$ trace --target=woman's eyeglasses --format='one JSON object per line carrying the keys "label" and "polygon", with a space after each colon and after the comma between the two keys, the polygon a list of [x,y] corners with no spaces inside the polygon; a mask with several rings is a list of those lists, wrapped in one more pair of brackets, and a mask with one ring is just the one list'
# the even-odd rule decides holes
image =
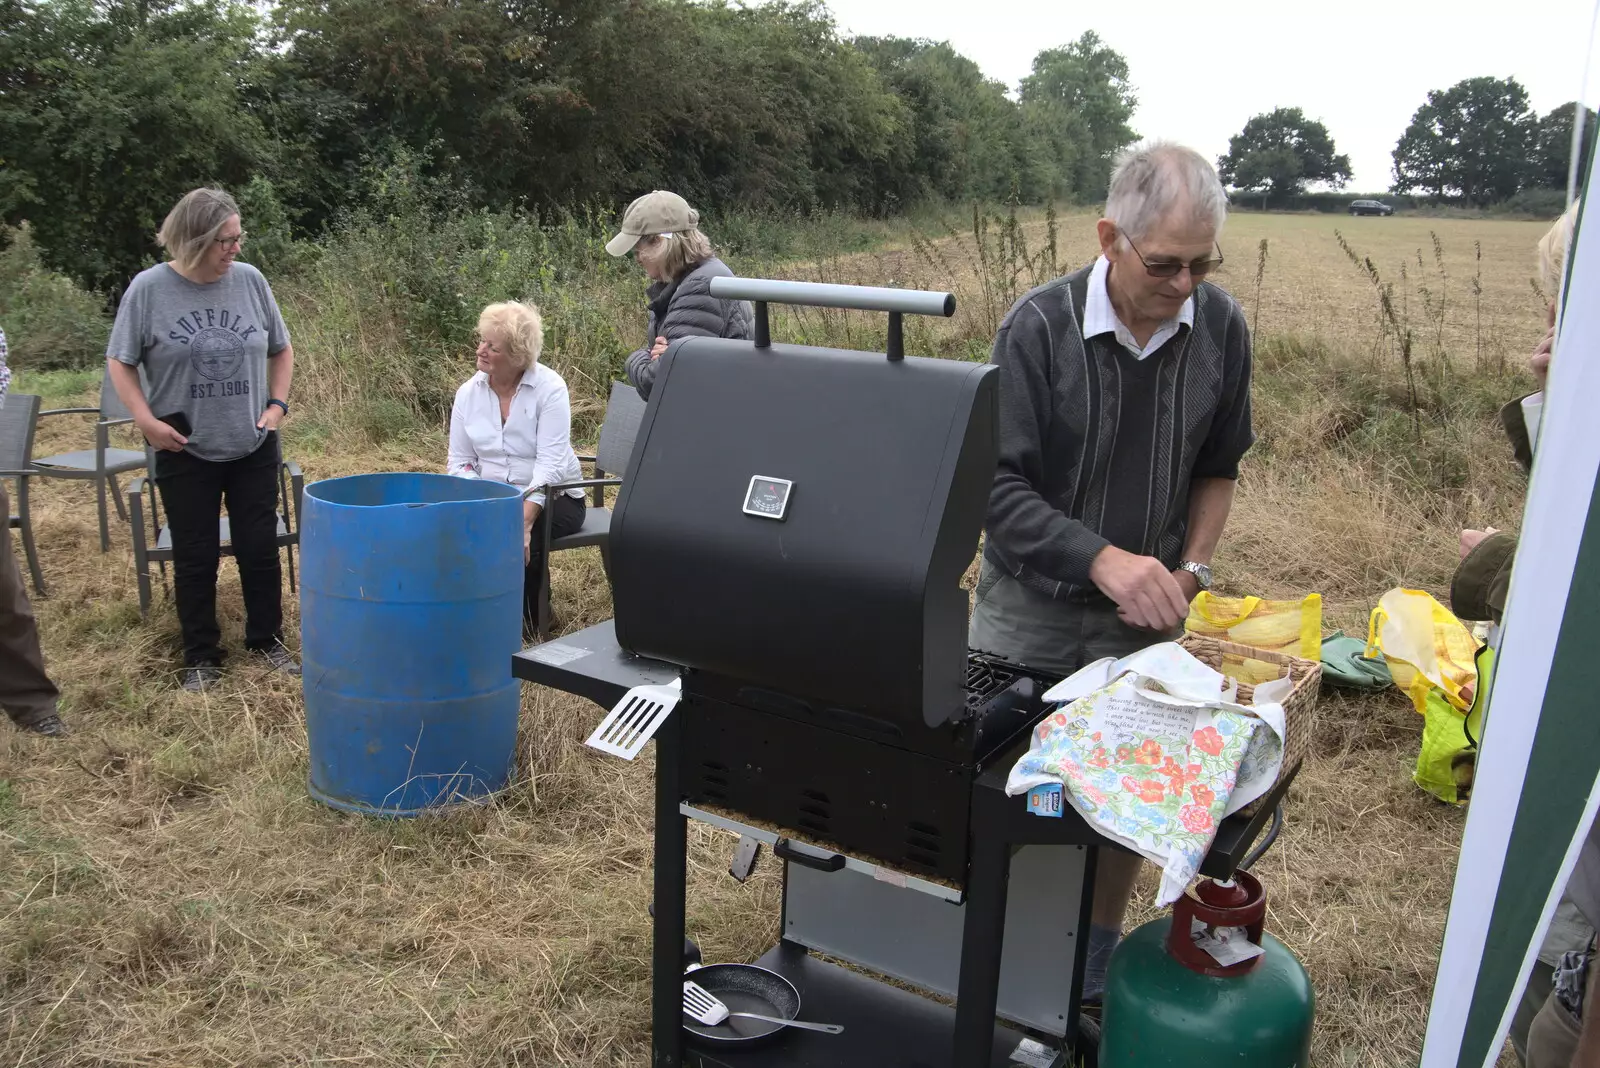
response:
{"label": "woman's eyeglasses", "polygon": [[1184,270],[1188,270],[1192,278],[1199,279],[1221,267],[1224,261],[1219,243],[1217,247],[1217,257],[1196,260],[1186,264],[1180,261],[1167,259],[1160,259],[1153,262],[1143,256],[1125,232],[1121,235],[1140,260],[1149,275],[1158,278],[1167,278],[1174,277]]}
{"label": "woman's eyeglasses", "polygon": [[225,248],[230,247],[235,247],[242,248],[248,236],[246,232],[242,231],[235,236],[220,236],[214,239],[216,244]]}

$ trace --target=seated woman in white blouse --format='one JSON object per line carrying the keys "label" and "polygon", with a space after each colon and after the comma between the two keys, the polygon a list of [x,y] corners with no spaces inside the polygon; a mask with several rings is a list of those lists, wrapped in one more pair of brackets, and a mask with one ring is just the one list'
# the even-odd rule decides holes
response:
{"label": "seated woman in white blouse", "polygon": [[476,355],[477,372],[457,390],[450,423],[448,474],[502,481],[521,489],[540,488],[524,501],[524,623],[529,629],[537,624],[537,601],[543,558],[542,540],[533,536],[534,527],[544,509],[549,507],[553,538],[569,535],[581,528],[586,511],[582,488],[564,491],[550,503],[542,487],[582,479],[581,467],[570,441],[571,420],[568,388],[559,374],[538,362],[542,347],[542,322],[536,307],[518,302],[489,304],[480,314]]}

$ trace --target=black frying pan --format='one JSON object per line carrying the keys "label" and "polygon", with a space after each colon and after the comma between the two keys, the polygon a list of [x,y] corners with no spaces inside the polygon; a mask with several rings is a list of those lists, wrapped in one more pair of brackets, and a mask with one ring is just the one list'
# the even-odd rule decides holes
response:
{"label": "black frying pan", "polygon": [[[725,1003],[732,1012],[751,1012],[790,1020],[798,1018],[801,1003],[798,991],[787,979],[772,971],[752,965],[725,963],[699,967],[685,973],[685,979],[693,981]],[[691,1044],[716,1049],[744,1048],[767,1040],[777,1033],[790,1030],[780,1025],[747,1018],[733,1017],[715,1026],[704,1025],[685,1015],[683,1021],[687,1039]]]}

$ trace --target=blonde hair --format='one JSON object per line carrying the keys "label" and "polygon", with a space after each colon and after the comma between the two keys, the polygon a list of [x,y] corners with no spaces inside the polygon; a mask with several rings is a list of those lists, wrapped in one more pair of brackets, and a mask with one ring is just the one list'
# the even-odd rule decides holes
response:
{"label": "blonde hair", "polygon": [[1555,300],[1563,285],[1567,251],[1571,242],[1582,198],[1574,200],[1565,213],[1555,222],[1538,243],[1538,254],[1542,286],[1549,299]]}
{"label": "blonde hair", "polygon": [[542,320],[537,307],[529,303],[511,301],[494,303],[485,307],[480,314],[477,328],[480,336],[492,331],[498,333],[505,341],[508,356],[515,367],[523,371],[536,364],[542,351],[543,337]]}
{"label": "blonde hair", "polygon": [[669,279],[676,278],[686,269],[697,265],[713,256],[714,252],[710,241],[698,228],[664,235],[653,235],[661,238],[663,243],[659,248],[652,248],[649,254],[654,261],[659,264],[662,273]]}
{"label": "blonde hair", "polygon": [[187,270],[197,265],[230,217],[241,214],[234,198],[222,189],[202,187],[186,193],[168,213],[156,235],[157,244],[167,250],[178,269]]}

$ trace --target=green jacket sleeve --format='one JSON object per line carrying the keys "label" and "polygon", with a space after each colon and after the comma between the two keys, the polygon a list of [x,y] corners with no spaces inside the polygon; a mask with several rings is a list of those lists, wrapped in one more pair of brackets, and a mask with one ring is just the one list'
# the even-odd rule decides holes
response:
{"label": "green jacket sleeve", "polygon": [[1515,457],[1525,474],[1530,473],[1533,459],[1532,447],[1522,409],[1522,401],[1526,399],[1526,395],[1509,402],[1500,409],[1500,419],[1504,430],[1512,446]]}
{"label": "green jacket sleeve", "polygon": [[1517,546],[1517,536],[1506,532],[1497,532],[1483,539],[1461,562],[1453,578],[1450,593],[1452,610],[1458,618],[1471,621],[1490,620],[1496,623],[1501,622]]}

